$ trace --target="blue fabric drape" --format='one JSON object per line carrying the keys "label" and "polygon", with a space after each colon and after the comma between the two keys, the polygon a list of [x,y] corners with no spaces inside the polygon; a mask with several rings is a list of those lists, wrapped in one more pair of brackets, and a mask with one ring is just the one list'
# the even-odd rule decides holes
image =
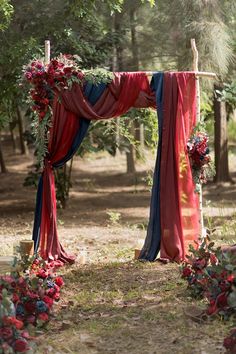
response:
{"label": "blue fabric drape", "polygon": [[162,133],[163,113],[163,95],[164,77],[164,73],[158,72],[153,75],[151,82],[151,87],[155,92],[157,109],[158,123],[158,134],[159,138],[158,142],[157,153],[155,168],[153,178],[153,183],[151,196],[150,211],[149,222],[145,242],[140,254],[139,259],[151,261],[155,260],[157,256],[160,249],[161,237],[160,209],[160,178],[161,156]]}
{"label": "blue fabric drape", "polygon": [[[70,149],[63,159],[53,165],[54,169],[62,166],[69,160],[70,160],[75,153],[78,149],[84,138],[88,130],[91,121],[83,118],[80,118],[80,125],[77,133]],[[34,222],[33,233],[32,238],[34,242],[34,247],[36,253],[39,245],[40,237],[41,214],[42,210],[42,200],[43,180],[42,175],[39,180],[37,193],[36,200],[36,204]],[[107,85],[103,83],[96,85],[90,83],[86,83],[84,89],[84,93],[91,105],[95,104],[103,93],[107,86]]]}

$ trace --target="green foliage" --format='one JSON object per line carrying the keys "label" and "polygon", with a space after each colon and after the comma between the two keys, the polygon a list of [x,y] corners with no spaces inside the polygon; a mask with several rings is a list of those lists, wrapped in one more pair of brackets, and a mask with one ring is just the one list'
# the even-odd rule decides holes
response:
{"label": "green foliage", "polygon": [[14,10],[12,5],[11,5],[9,0],[0,0],[0,31],[1,31],[5,30],[8,26],[11,20]]}
{"label": "green foliage", "polygon": [[113,211],[108,211],[105,213],[109,216],[109,220],[112,225],[115,225],[119,223],[121,215],[121,213]]}
{"label": "green foliage", "polygon": [[222,90],[216,90],[217,96],[218,94],[218,99],[225,102],[230,106],[231,110],[232,110],[236,109],[236,81],[232,81],[231,83],[224,83],[223,88]]}

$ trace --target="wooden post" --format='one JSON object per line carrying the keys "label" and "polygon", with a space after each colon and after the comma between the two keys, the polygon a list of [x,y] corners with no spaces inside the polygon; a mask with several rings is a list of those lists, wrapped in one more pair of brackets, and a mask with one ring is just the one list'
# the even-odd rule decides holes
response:
{"label": "wooden post", "polygon": [[45,55],[44,64],[47,65],[49,64],[50,60],[50,42],[49,40],[45,40]]}
{"label": "wooden post", "polygon": [[[204,224],[203,215],[202,195],[202,187],[200,184],[199,197],[199,214],[200,232],[200,236],[201,238],[205,236]],[[197,122],[200,122],[200,89],[199,78],[196,74],[196,112]],[[191,46],[193,54],[193,71],[198,72],[198,59],[199,59],[197,47],[196,46],[195,39],[191,39]]]}

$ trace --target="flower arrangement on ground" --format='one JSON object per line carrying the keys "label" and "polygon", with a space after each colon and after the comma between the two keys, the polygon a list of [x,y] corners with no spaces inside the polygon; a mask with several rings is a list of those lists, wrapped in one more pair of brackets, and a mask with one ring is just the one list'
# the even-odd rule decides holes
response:
{"label": "flower arrangement on ground", "polygon": [[0,334],[0,353],[10,353],[27,352],[30,348],[29,342],[32,338],[26,329],[31,326],[40,327],[44,327],[50,319],[53,303],[60,299],[60,289],[64,283],[62,278],[54,274],[54,264],[48,264],[37,258],[34,257],[25,261],[17,261],[10,275],[0,276]]}
{"label": "flower arrangement on ground", "polygon": [[[210,316],[216,315],[226,320],[232,317],[236,317],[236,258],[234,253],[229,251],[224,251],[220,248],[215,248],[213,242],[210,242],[209,238],[205,238],[197,250],[190,246],[190,254],[187,260],[181,267],[182,276],[187,282],[193,296],[202,297],[206,299],[207,303],[206,314]],[[235,330],[229,341],[225,340],[224,344],[229,347],[235,344]]]}

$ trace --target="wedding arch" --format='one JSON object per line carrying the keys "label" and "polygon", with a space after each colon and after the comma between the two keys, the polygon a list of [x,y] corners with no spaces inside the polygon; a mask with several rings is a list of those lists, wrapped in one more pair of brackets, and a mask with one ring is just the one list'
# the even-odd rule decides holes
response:
{"label": "wedding arch", "polygon": [[[44,158],[43,171],[38,184],[33,235],[35,248],[45,260],[60,260],[65,263],[74,263],[74,257],[65,251],[59,241],[57,229],[56,204],[55,184],[53,170],[63,165],[70,160],[81,144],[92,120],[115,118],[127,112],[131,107],[142,108],[150,107],[157,110],[159,137],[157,155],[153,179],[149,221],[146,240],[138,258],[153,261],[160,250],[160,257],[174,261],[180,261],[184,259],[189,245],[197,241],[202,231],[202,224],[199,206],[199,197],[196,193],[187,148],[187,142],[197,121],[199,88],[198,76],[213,76],[213,74],[198,72],[196,66],[193,72],[114,72],[110,82],[94,84],[85,80],[80,81],[82,73],[75,72],[72,66],[55,60],[50,62],[49,56],[50,50],[49,42],[46,40],[46,59],[44,65],[33,63],[26,73],[26,78],[38,88],[31,92],[41,125],[45,128],[43,124],[45,117],[51,112],[52,118],[49,130],[49,139],[47,145],[47,152]],[[48,89],[42,81],[42,77],[46,77],[47,85],[52,85],[53,90],[53,97],[50,104]],[[57,76],[57,87],[53,86]],[[70,88],[64,86],[70,82]],[[64,76],[60,77],[60,71]],[[152,77],[149,83],[150,73]],[[58,85],[62,87],[59,91]]]}

